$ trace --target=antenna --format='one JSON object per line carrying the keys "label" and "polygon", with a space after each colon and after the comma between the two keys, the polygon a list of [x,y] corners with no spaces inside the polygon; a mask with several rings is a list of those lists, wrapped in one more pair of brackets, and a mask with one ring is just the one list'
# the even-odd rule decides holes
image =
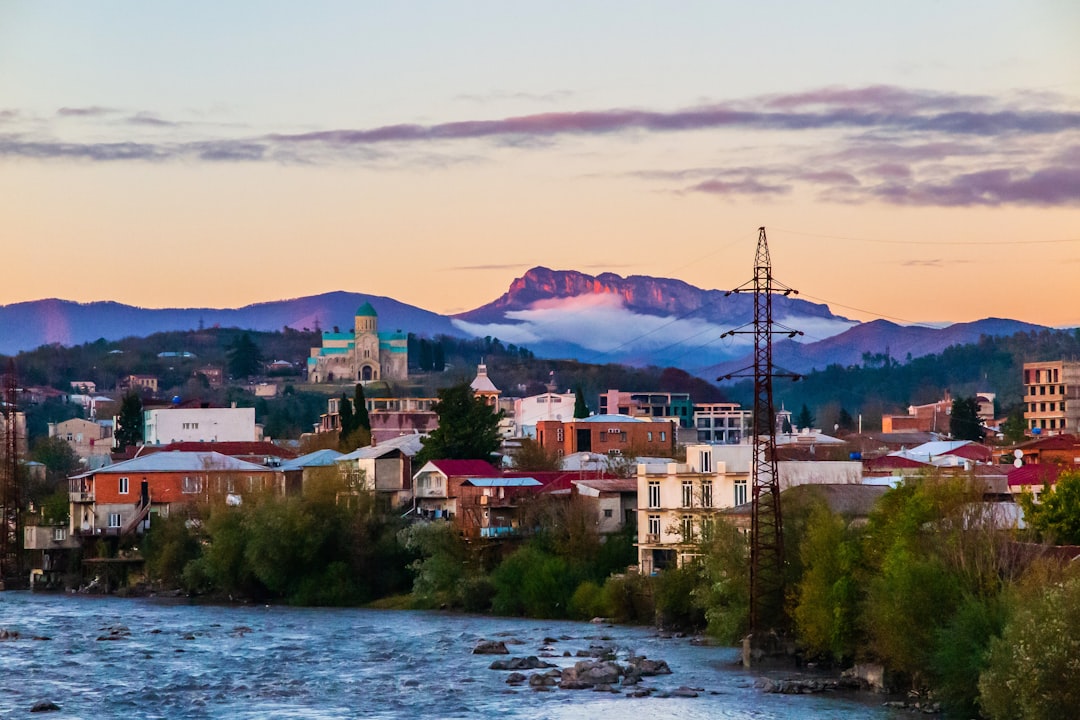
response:
{"label": "antenna", "polygon": [[752,506],[750,574],[750,614],[751,638],[761,642],[765,631],[784,628],[784,558],[782,518],[776,449],[776,433],[772,383],[774,377],[783,377],[798,380],[800,375],[774,372],[772,357],[772,337],[776,329],[792,338],[804,333],[774,323],[772,313],[772,295],[779,294],[786,296],[797,294],[795,290],[779,283],[773,278],[765,228],[761,226],[756,250],[754,280],[726,293],[752,292],[754,297],[753,323],[725,332],[721,337],[739,334],[752,334],[754,339],[754,360],[752,366],[717,379],[725,380],[735,377],[754,377],[753,428],[754,432],[751,468]]}

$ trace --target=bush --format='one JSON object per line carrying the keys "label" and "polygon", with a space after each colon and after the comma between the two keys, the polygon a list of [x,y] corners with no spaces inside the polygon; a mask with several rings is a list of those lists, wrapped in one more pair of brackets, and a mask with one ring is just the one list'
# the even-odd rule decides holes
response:
{"label": "bush", "polygon": [[706,620],[703,608],[694,602],[694,596],[703,581],[700,563],[689,563],[680,568],[669,568],[660,573],[653,581],[654,589],[656,620],[657,624],[663,627],[676,628],[686,630],[695,630],[705,627]]}
{"label": "bush", "polygon": [[641,624],[652,624],[655,620],[655,606],[653,595],[652,579],[637,573],[611,576],[603,587],[602,615],[620,623]]}
{"label": "bush", "polygon": [[602,588],[596,583],[592,581],[584,581],[579,585],[570,599],[569,612],[571,618],[581,620],[589,620],[604,614],[604,597]]}

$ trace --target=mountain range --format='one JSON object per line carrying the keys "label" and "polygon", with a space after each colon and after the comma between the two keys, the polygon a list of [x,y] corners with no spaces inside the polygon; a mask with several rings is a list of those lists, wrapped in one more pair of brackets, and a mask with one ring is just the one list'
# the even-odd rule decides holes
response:
{"label": "mountain range", "polygon": [[[710,380],[749,364],[752,334],[721,335],[732,329],[749,330],[753,317],[753,295],[701,289],[679,280],[637,275],[625,277],[609,272],[597,275],[535,267],[513,281],[505,293],[488,304],[457,315],[443,316],[387,297],[342,291],[229,309],[199,308],[147,309],[111,302],[78,303],[53,298],[0,306],[0,353],[9,355],[53,343],[66,345],[214,326],[257,330],[351,328],[356,308],[368,301],[378,312],[380,330],[399,330],[423,336],[491,337],[530,348],[538,357],[567,358],[593,363],[674,366]],[[778,295],[773,299],[773,317],[780,325],[805,333],[797,341],[785,339],[774,344],[774,362],[785,369],[801,373],[833,363],[860,364],[865,353],[882,354],[901,360],[936,353],[951,345],[977,341],[981,335],[1006,335],[1045,328],[1013,320],[992,318],[942,327],[904,326],[883,320],[860,323],[832,313],[826,305]]]}

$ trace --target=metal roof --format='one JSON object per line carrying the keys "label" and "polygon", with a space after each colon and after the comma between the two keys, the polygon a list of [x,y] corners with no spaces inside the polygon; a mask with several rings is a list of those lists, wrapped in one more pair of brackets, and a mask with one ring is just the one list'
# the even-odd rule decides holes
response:
{"label": "metal roof", "polygon": [[97,470],[80,474],[72,477],[80,478],[90,476],[100,472],[119,473],[184,472],[265,472],[269,469],[264,466],[244,461],[216,452],[163,451],[154,453],[122,462],[102,467]]}
{"label": "metal roof", "polygon": [[289,471],[300,470],[307,467],[323,467],[332,465],[343,454],[338,451],[331,449],[321,449],[283,463],[279,468],[281,471]]}
{"label": "metal roof", "polygon": [[524,477],[516,477],[512,478],[500,477],[494,477],[492,478],[471,478],[463,481],[462,485],[470,485],[478,487],[538,487],[543,484],[534,478]]}

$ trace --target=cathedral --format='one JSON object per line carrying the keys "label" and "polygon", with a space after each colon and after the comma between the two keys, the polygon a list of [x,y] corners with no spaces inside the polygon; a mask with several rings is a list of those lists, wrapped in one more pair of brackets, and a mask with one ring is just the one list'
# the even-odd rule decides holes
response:
{"label": "cathedral", "polygon": [[355,382],[364,383],[381,380],[404,380],[408,377],[407,336],[403,332],[378,333],[378,316],[371,304],[365,302],[356,312],[354,320],[354,332],[322,332],[322,347],[312,348],[307,363],[308,379],[310,383]]}

